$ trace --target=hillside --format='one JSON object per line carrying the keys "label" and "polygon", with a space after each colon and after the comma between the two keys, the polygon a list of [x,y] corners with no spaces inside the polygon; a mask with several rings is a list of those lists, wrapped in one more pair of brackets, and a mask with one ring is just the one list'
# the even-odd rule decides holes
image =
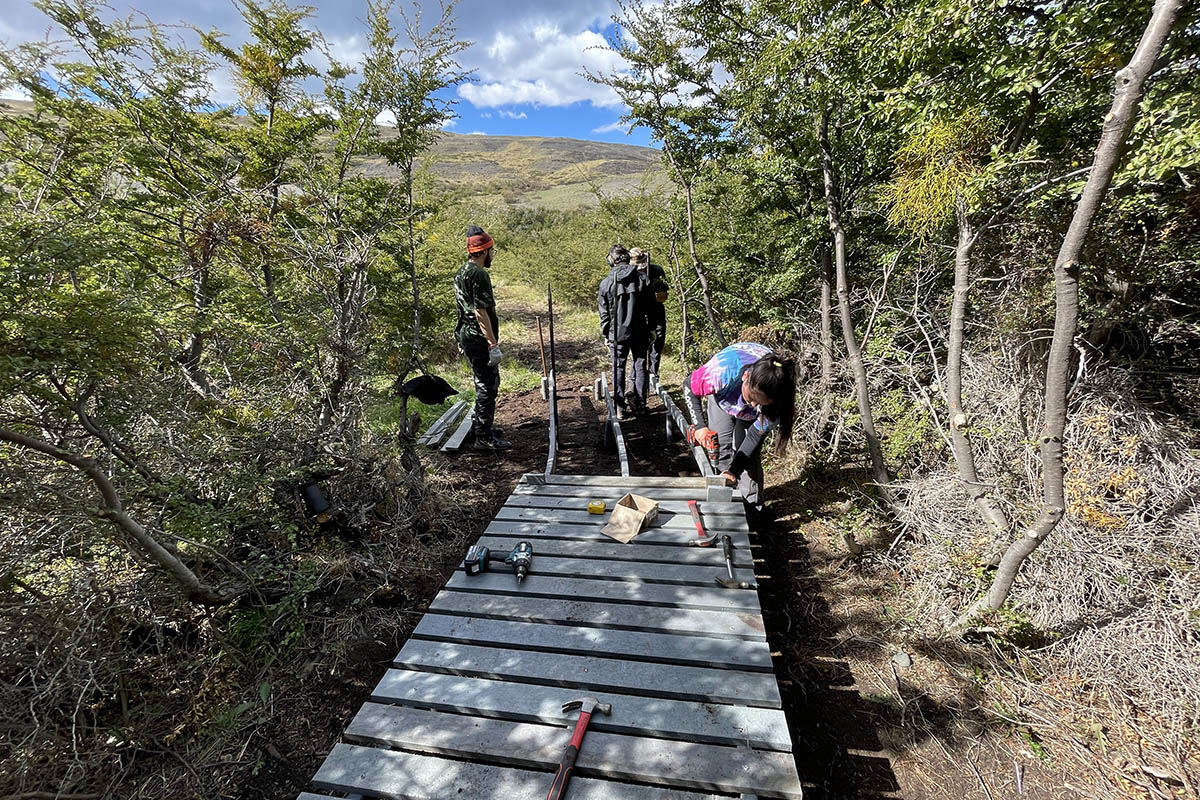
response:
{"label": "hillside", "polygon": [[[453,134],[442,133],[427,156],[426,163],[445,188],[464,195],[499,195],[509,205],[568,209],[593,206],[598,202],[596,192],[609,196],[640,187],[662,187],[668,180],[658,149],[638,146],[563,138]],[[367,174],[398,177],[398,172],[379,157],[364,161],[361,167]],[[33,106],[29,101],[5,100],[0,105],[18,113],[28,113]],[[384,139],[394,134],[394,128],[381,128]]]}
{"label": "hillside", "polygon": [[[550,207],[561,209],[596,205],[597,199],[594,190],[610,195],[645,185],[660,186],[667,182],[659,150],[645,147],[562,138],[470,135],[444,133],[430,151],[429,158],[432,170],[444,184],[469,195],[489,193],[500,194],[508,204]],[[388,174],[389,168],[380,159],[367,167],[373,174]]]}

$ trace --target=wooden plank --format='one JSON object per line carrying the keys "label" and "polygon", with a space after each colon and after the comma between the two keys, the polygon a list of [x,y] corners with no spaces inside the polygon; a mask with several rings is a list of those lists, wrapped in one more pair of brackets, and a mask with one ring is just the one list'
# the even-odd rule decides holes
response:
{"label": "wooden plank", "polygon": [[549,372],[548,381],[549,446],[545,472],[547,476],[554,473],[556,462],[558,442],[558,430],[556,384],[555,373],[553,369]]}
{"label": "wooden plank", "polygon": [[418,438],[417,443],[430,446],[437,446],[450,428],[467,408],[469,404],[464,399],[455,403],[432,424],[422,436]]}
{"label": "wooden plank", "polygon": [[458,427],[441,448],[441,452],[456,452],[461,449],[466,438],[470,432],[473,424],[473,409],[466,413]]}
{"label": "wooden plank", "polygon": [[715,474],[715,470],[709,461],[705,450],[697,445],[687,445],[685,431],[689,423],[671,397],[667,390],[660,386],[658,394],[664,405],[668,421],[673,420],[680,433],[680,437],[685,447],[690,447],[694,459],[701,474],[705,476]]}
{"label": "wooden plank", "polygon": [[430,607],[431,612],[491,619],[504,619],[606,629],[655,632],[746,640],[765,640],[765,625],[757,612],[732,613],[596,602],[574,599],[558,599],[504,595],[488,595],[484,598],[475,593],[444,590],[435,597]]}
{"label": "wooden plank", "polygon": [[607,410],[607,422],[616,445],[621,475],[626,478],[630,476],[629,462],[624,438],[616,412],[615,402],[612,396],[612,392],[605,375],[601,378]]}
{"label": "wooden plank", "polygon": [[[583,498],[567,497],[553,497],[519,494],[513,493],[504,504],[510,508],[528,508],[573,511],[586,510],[588,500]],[[731,516],[745,518],[745,509],[741,502],[712,503],[701,499],[698,504],[704,522],[708,524],[708,517],[717,516],[727,517]],[[659,500],[659,514],[687,515],[690,521],[690,511],[687,500]],[[590,515],[593,519],[607,522],[608,514],[622,495],[618,494],[592,498],[605,500],[607,504],[606,515]],[[725,524],[729,520],[721,520],[719,524]]]}
{"label": "wooden plank", "polygon": [[441,642],[410,640],[394,660],[394,665],[449,674],[562,686],[589,691],[607,690],[652,697],[775,708],[781,707],[780,697],[774,676],[767,673],[648,663],[598,657],[525,651]]}
{"label": "wooden plank", "polygon": [[[619,735],[589,729],[576,763],[576,777],[604,777],[694,790],[749,793],[765,798],[801,799],[802,792],[793,757],[788,753],[758,752],[742,748],[719,748],[687,742]],[[555,769],[570,733],[560,726],[484,718],[369,703],[360,710],[347,729],[346,738],[357,742],[535,769]]]}
{"label": "wooden plank", "polygon": [[[604,541],[582,541],[578,540],[545,538],[538,539],[535,548],[535,560],[543,556],[550,557],[639,562],[654,562],[687,565],[702,565],[724,570],[724,560],[721,548],[716,546],[704,547],[680,547],[675,544],[654,544],[635,541],[639,546],[625,545],[604,536]],[[515,545],[514,537],[488,536],[480,538],[477,543],[496,551],[509,550]],[[744,550],[735,550],[734,565],[750,565],[750,555]]]}
{"label": "wooden plank", "polygon": [[[540,797],[549,789],[553,774],[455,760],[347,744],[337,744],[314,777],[314,785],[321,790],[362,793],[397,800],[444,800],[453,796],[474,800],[505,800]],[[572,780],[570,790],[571,800],[720,800],[712,795],[611,782],[595,778],[580,777]]]}
{"label": "wooden plank", "polygon": [[618,656],[626,659],[724,669],[770,672],[773,667],[768,643],[654,633],[624,631],[431,614],[425,614],[413,632],[411,638],[554,653]]}
{"label": "wooden plank", "polygon": [[[535,485],[520,483],[514,488],[513,495],[527,496],[570,497],[582,498],[586,500],[601,499],[614,501],[624,494],[624,489],[619,487],[596,487],[561,485],[555,484]],[[635,492],[656,500],[693,500],[706,501],[706,488],[678,487],[638,487]]]}
{"label": "wooden plank", "polygon": [[643,583],[575,578],[563,578],[538,573],[538,565],[535,553],[532,571],[518,587],[514,574],[491,572],[469,577],[463,570],[453,574],[445,588],[466,592],[491,595],[495,594],[582,600],[648,606],[728,612],[759,613],[759,601],[756,590],[724,589],[714,584],[710,587]]}
{"label": "wooden plank", "polygon": [[636,486],[687,488],[697,487],[706,488],[707,484],[704,478],[695,476],[665,477],[637,476],[629,477],[602,475],[574,475],[556,474],[546,479],[546,484],[576,486],[617,486],[632,490]]}
{"label": "wooden plank", "polygon": [[[485,531],[488,535],[534,539],[547,538],[588,542],[615,543],[614,539],[603,534],[599,526],[567,524],[556,524],[545,522],[509,520],[500,519],[489,524]],[[622,546],[629,548],[652,545],[661,546],[688,547],[688,542],[697,538],[694,525],[691,529],[676,527],[666,529],[652,528],[643,531],[629,543]],[[748,533],[743,530],[709,529],[705,530],[711,534],[729,534],[736,549],[747,549],[751,546]]]}
{"label": "wooden plank", "polygon": [[[551,522],[602,527],[608,522],[608,515],[591,515],[585,510],[524,508],[505,505],[500,508],[495,519],[522,521]],[[659,529],[688,529],[694,533],[694,523],[685,505],[684,513],[660,510],[657,518],[648,530]],[[706,530],[749,530],[744,516],[723,515],[716,517],[710,516],[704,520]]]}
{"label": "wooden plank", "polygon": [[[560,558],[544,553],[540,545],[535,550],[532,574],[562,578],[576,578],[623,581],[637,583],[697,586],[707,588],[715,587],[715,578],[726,578],[728,574],[721,549],[715,547],[721,557],[719,566],[701,565],[687,565],[659,562],[596,560],[577,558]],[[749,556],[735,551],[734,572],[737,580],[752,583],[756,582],[753,569],[749,567]],[[489,570],[500,574],[512,574],[498,565],[492,565]],[[688,548],[694,550],[714,548]]]}
{"label": "wooden plank", "polygon": [[[589,730],[622,734],[652,736],[694,743],[725,745],[746,745],[758,749],[791,752],[792,744],[785,716],[781,710],[630,696],[609,690],[591,693],[598,701],[613,705],[612,716],[595,715],[589,725]],[[389,669],[372,693],[371,700],[504,719],[562,725],[569,724],[561,710],[562,705],[581,696],[580,690],[513,682],[455,676],[401,669]]]}

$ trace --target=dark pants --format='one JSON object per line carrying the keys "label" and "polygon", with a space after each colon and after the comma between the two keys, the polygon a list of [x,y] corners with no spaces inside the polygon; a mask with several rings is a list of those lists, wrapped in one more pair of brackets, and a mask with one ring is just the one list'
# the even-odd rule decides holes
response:
{"label": "dark pants", "polygon": [[[735,418],[720,408],[714,397],[710,396],[707,409],[708,427],[717,433],[719,450],[718,471],[727,471],[737,449],[741,446],[747,431],[753,422]],[[739,479],[738,487],[746,503],[756,507],[761,506],[762,500],[763,471],[761,453],[761,441]]]}
{"label": "dark pants", "polygon": [[665,322],[654,327],[651,332],[652,337],[649,344],[648,359],[648,367],[649,373],[657,379],[659,372],[659,368],[666,338],[666,329]]}
{"label": "dark pants", "polygon": [[625,404],[625,379],[627,362],[632,355],[632,390],[637,399],[644,404],[647,396],[647,345],[644,337],[638,337],[634,341],[623,343],[609,343],[612,366],[612,392],[614,401],[620,404]]}
{"label": "dark pants", "polygon": [[488,366],[489,356],[486,342],[469,340],[461,346],[472,369],[476,394],[476,400],[474,408],[474,420],[472,428],[476,437],[491,438],[500,379],[499,366]]}

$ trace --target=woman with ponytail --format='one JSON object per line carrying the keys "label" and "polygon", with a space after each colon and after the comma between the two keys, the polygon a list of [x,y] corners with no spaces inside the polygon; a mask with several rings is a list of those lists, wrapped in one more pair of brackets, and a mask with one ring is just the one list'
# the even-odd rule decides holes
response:
{"label": "woman with ponytail", "polygon": [[714,434],[717,438],[719,457],[716,465],[729,485],[737,485],[747,505],[761,511],[763,475],[761,452],[764,436],[770,430],[776,430],[775,450],[781,453],[790,441],[794,422],[795,392],[795,366],[793,361],[761,344],[740,341],[722,349],[705,364],[694,371],[685,383],[684,392],[698,419],[703,419],[698,398],[707,396],[707,427],[695,430],[696,442],[707,448]]}

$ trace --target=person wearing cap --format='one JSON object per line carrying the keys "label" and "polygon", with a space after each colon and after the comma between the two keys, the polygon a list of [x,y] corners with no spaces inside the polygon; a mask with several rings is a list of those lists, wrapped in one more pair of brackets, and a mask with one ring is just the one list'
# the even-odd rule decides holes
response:
{"label": "person wearing cap", "polygon": [[[648,301],[652,301],[646,276],[630,263],[630,253],[624,246],[617,244],[610,249],[608,260],[610,271],[600,284],[598,294],[598,308],[602,333],[609,347],[612,372],[612,395],[617,408],[618,418],[623,419],[627,412],[638,413],[644,411],[647,392],[646,360],[649,332],[647,313]],[[626,365],[632,356],[632,393],[625,393]]]}
{"label": "person wearing cap", "polygon": [[665,304],[669,288],[664,270],[660,265],[652,263],[648,252],[636,247],[630,250],[630,261],[647,278],[653,301],[647,303],[647,319],[650,337],[648,346],[647,361],[649,388],[651,392],[657,393],[659,389],[659,370],[666,337],[666,321]]}
{"label": "person wearing cap", "polygon": [[775,448],[781,454],[790,440],[794,421],[795,395],[795,366],[792,360],[759,343],[737,342],[719,351],[707,362],[692,373],[684,385],[684,395],[691,406],[697,420],[703,419],[698,398],[707,396],[707,427],[698,428],[693,435],[698,445],[707,448],[712,437],[716,435],[719,457],[716,466],[728,485],[738,485],[745,505],[756,512],[762,509],[763,470],[761,456],[763,440],[768,430],[776,429]]}
{"label": "person wearing cap", "polygon": [[468,258],[455,277],[455,291],[458,317],[455,332],[455,337],[473,372],[476,395],[472,431],[476,449],[504,450],[512,447],[509,442],[501,438],[493,423],[500,380],[499,367],[501,356],[498,333],[498,320],[492,284],[488,270],[492,264],[494,241],[480,226],[468,226],[466,242]]}

